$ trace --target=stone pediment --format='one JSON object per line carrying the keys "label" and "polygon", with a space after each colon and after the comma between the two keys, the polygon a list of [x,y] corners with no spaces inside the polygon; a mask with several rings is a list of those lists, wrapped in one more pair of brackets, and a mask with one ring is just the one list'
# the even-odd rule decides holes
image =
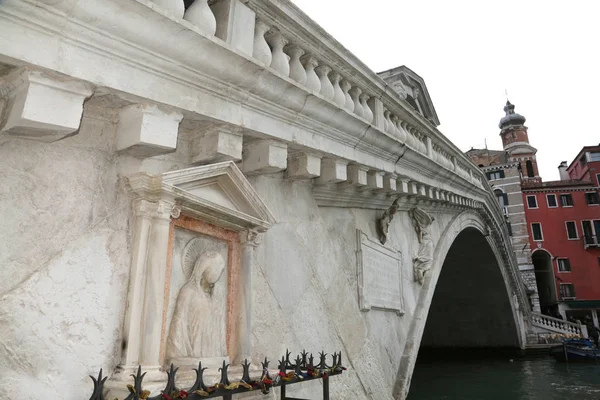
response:
{"label": "stone pediment", "polygon": [[424,81],[420,76],[406,66],[402,66],[378,73],[378,74],[386,83],[392,87],[399,97],[405,99],[412,107],[429,121],[436,126],[441,125]]}
{"label": "stone pediment", "polygon": [[275,222],[275,218],[240,170],[232,161],[218,163],[179,170],[155,175],[147,173],[138,173],[126,178],[132,191],[140,197],[150,201],[164,200],[175,203],[176,213],[180,210],[183,214],[204,220],[217,226],[235,230],[256,229],[260,231],[265,231]]}

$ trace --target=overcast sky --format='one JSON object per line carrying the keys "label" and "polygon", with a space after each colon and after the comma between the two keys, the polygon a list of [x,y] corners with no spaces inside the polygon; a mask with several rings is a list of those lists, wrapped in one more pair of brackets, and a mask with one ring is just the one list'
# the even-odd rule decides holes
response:
{"label": "overcast sky", "polygon": [[292,0],[307,14],[372,69],[378,72],[402,65],[408,66],[425,80],[441,123],[439,129],[465,152],[472,147],[483,148],[486,138],[489,149],[502,149],[497,122],[504,116],[505,90],[517,113],[526,116],[530,143],[538,149],[537,158],[543,180],[558,180],[557,166],[564,160],[571,162],[583,146],[600,144],[600,129],[598,123],[600,106],[600,0],[573,0],[568,2],[551,0],[410,0],[371,0],[367,2],[355,0]]}

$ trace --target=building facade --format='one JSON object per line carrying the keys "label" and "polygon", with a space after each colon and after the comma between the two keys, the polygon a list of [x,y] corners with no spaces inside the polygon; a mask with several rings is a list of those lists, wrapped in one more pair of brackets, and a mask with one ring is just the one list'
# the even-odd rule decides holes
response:
{"label": "building facade", "polygon": [[526,205],[526,214],[541,306],[543,312],[563,318],[584,321],[589,316],[598,327],[598,311],[600,307],[600,202],[599,190],[600,160],[600,146],[589,146],[583,148],[571,163],[562,162],[559,167],[561,180],[545,182],[524,182],[523,187],[523,200]]}
{"label": "building facade", "polygon": [[514,111],[514,105],[507,101],[504,110],[506,115],[500,120],[499,127],[504,150],[472,149],[466,152],[473,162],[480,167],[486,176],[502,209],[511,238],[512,247],[518,262],[521,278],[526,287],[531,307],[534,312],[541,312],[536,281],[529,243],[529,238],[522,192],[522,184],[526,181],[540,181],[535,155],[537,151],[529,142],[525,122],[525,118]]}
{"label": "building facade", "polygon": [[514,106],[508,100],[504,110],[506,114],[500,121],[503,150],[471,149],[466,153],[485,173],[504,213],[523,282],[526,286],[533,311],[557,318],[584,321],[589,317],[597,327],[600,306],[600,213],[599,196],[600,174],[600,146],[585,146],[570,164],[563,160],[559,167],[561,180],[544,182],[539,175],[536,157],[537,150],[529,143],[525,118],[514,112]]}

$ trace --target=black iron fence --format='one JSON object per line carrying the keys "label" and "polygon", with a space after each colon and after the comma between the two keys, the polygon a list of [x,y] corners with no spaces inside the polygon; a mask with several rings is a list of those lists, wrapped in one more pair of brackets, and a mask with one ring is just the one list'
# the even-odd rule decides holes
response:
{"label": "black iron fence", "polygon": [[[303,350],[292,363],[290,357],[291,353],[286,350],[286,355],[279,361],[277,374],[272,376],[269,370],[269,361],[266,357],[262,364],[262,374],[253,380],[250,376],[250,363],[246,360],[242,365],[243,371],[241,379],[231,381],[228,372],[229,365],[223,361],[223,366],[219,370],[221,374],[219,383],[207,386],[204,381],[204,369],[200,361],[197,369],[194,369],[196,376],[194,384],[188,389],[179,388],[176,384],[176,376],[178,369],[172,365],[167,373],[167,382],[165,387],[159,395],[151,397],[149,391],[143,389],[143,380],[145,375],[139,366],[136,375],[132,375],[133,383],[126,386],[130,394],[124,400],[138,400],[142,399],[155,400],[176,400],[180,399],[195,400],[213,398],[223,398],[228,400],[237,394],[259,391],[264,394],[268,394],[272,388],[279,387],[282,400],[304,400],[286,397],[286,386],[298,383],[321,379],[323,383],[322,399],[329,400],[329,377],[341,374],[346,369],[342,364],[342,353],[333,353],[330,366],[326,363],[327,353],[319,352],[319,361],[315,366],[313,355]],[[107,378],[102,376],[102,368],[97,378],[90,376],[94,384],[94,389],[90,400],[105,400],[104,393],[104,384]]]}

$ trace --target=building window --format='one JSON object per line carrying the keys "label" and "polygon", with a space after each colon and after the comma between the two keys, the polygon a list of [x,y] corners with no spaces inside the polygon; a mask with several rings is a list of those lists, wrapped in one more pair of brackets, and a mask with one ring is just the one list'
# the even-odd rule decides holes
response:
{"label": "building window", "polygon": [[537,201],[537,199],[535,195],[529,195],[531,196],[527,196],[527,201],[528,207],[529,209],[533,209],[538,208]]}
{"label": "building window", "polygon": [[600,245],[600,240],[598,236],[600,234],[600,220],[582,220],[582,226],[584,241],[585,245]]}
{"label": "building window", "polygon": [[555,194],[548,194],[546,195],[548,207],[550,208],[554,208],[558,207],[556,196]]}
{"label": "building window", "polygon": [[596,178],[597,182],[596,181],[597,186],[600,186],[600,174],[596,174]]}
{"label": "building window", "polygon": [[526,162],[526,166],[527,176],[529,177],[533,177],[535,176],[532,162],[531,160],[527,160]]}
{"label": "building window", "polygon": [[560,197],[561,206],[564,207],[572,207],[573,205],[573,199],[571,194],[561,194]]}
{"label": "building window", "polygon": [[567,221],[566,223],[567,235],[569,240],[573,240],[578,239],[578,234],[576,224],[574,221]]}
{"label": "building window", "polygon": [[568,258],[560,258],[557,260],[558,264],[558,271],[561,272],[571,272],[571,268],[570,263]]}
{"label": "building window", "polygon": [[600,204],[600,198],[597,192],[586,192],[585,194],[586,200],[588,205],[596,205]]}
{"label": "building window", "polygon": [[497,200],[505,216],[508,216],[508,198],[506,194],[504,193],[499,189],[494,189],[494,193],[497,198]]}
{"label": "building window", "polygon": [[503,169],[498,171],[488,172],[487,174],[488,180],[492,180],[503,179],[505,176]]}
{"label": "building window", "polygon": [[570,283],[566,283],[566,284],[561,283],[560,286],[560,293],[561,299],[572,299],[576,297],[575,292],[574,285]]}
{"label": "building window", "polygon": [[531,225],[533,236],[533,240],[536,241],[543,241],[543,238],[542,227],[540,223],[532,223]]}
{"label": "building window", "polygon": [[590,152],[589,155],[589,161],[591,162],[595,162],[600,161],[600,152]]}
{"label": "building window", "polygon": [[513,236],[512,227],[510,222],[506,221],[508,231],[509,235],[509,236]]}

